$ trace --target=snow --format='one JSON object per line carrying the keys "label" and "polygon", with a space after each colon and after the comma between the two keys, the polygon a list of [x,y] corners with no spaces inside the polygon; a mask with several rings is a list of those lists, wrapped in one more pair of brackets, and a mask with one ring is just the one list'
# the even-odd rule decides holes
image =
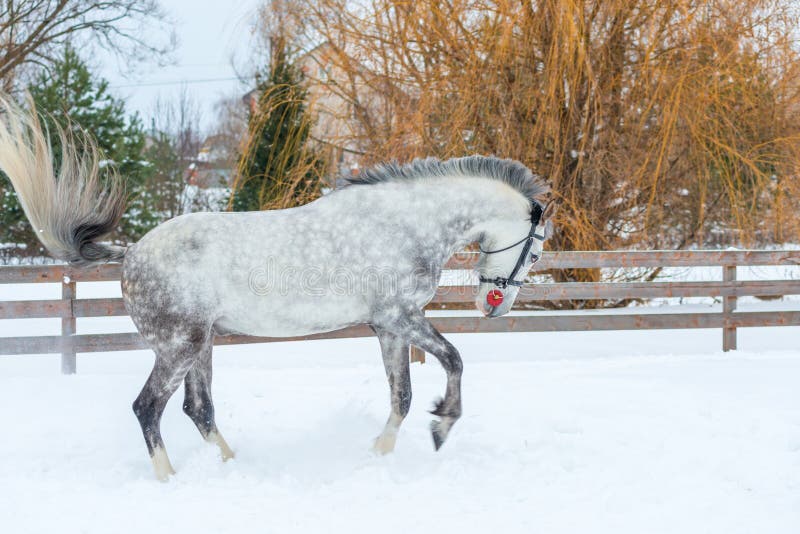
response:
{"label": "snow", "polygon": [[[6,434],[0,442],[0,533],[291,532],[626,533],[797,533],[800,526],[800,327],[740,329],[739,351],[722,354],[720,330],[651,331],[449,335],[464,357],[464,414],[441,451],[434,453],[428,430],[432,400],[444,392],[444,374],[436,361],[412,366],[413,399],[411,413],[401,429],[395,454],[377,458],[369,451],[388,414],[388,389],[375,339],[329,340],[215,348],[214,390],[218,425],[238,457],[223,464],[181,410],[181,391],[167,408],[161,429],[177,475],[167,484],[156,483],[131,406],[153,363],[149,351],[78,355],[78,375],[61,377],[57,355],[0,358],[0,423]],[[0,336],[56,334],[58,320],[0,320]],[[58,298],[58,284],[0,285],[0,299]],[[127,318],[80,319],[80,333],[133,330]],[[78,283],[80,297],[119,296],[117,283]],[[744,308],[795,307],[797,301],[764,302],[743,302]],[[717,304],[695,303],[684,308],[714,309]]]}

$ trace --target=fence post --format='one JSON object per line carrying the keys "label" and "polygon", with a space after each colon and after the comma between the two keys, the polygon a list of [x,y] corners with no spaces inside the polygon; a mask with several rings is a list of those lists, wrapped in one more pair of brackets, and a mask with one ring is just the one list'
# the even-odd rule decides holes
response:
{"label": "fence post", "polygon": [[413,362],[425,363],[425,351],[417,347],[412,345],[410,348],[410,360],[413,364]]}
{"label": "fence post", "polygon": [[76,355],[73,336],[76,332],[76,320],[74,316],[74,300],[76,296],[76,282],[71,280],[69,276],[65,274],[62,280],[62,300],[69,300],[69,316],[62,317],[61,330],[61,370],[62,374],[76,374]]}
{"label": "fence post", "polygon": [[[725,326],[723,329],[723,351],[737,350],[737,333],[735,327]],[[736,308],[737,297],[733,296],[723,296],[723,314],[726,324],[727,324]],[[723,282],[729,282],[736,281],[736,265],[723,267]]]}

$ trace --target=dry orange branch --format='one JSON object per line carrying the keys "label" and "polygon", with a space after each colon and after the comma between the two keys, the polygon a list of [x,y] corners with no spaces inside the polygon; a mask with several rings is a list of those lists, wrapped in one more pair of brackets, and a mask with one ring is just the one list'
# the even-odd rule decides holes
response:
{"label": "dry orange branch", "polygon": [[636,0],[581,1],[391,1],[301,0],[290,3],[298,27],[304,27],[310,43],[328,42],[335,80],[326,87],[349,104],[350,135],[338,141],[365,153],[365,163],[432,155],[448,157],[478,152],[516,158],[550,179],[561,203],[556,249],[672,248],[735,241],[796,239],[796,171],[800,157],[800,83],[795,35],[799,16],[790,2],[741,0],[707,2]]}

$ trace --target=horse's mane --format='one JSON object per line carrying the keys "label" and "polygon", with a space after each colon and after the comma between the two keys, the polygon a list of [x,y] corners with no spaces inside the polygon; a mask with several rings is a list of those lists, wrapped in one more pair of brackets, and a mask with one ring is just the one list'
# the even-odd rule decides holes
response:
{"label": "horse's mane", "polygon": [[444,161],[431,157],[423,159],[416,159],[409,163],[401,164],[395,162],[385,163],[362,171],[358,176],[346,179],[350,185],[366,185],[441,176],[474,176],[490,178],[507,184],[529,199],[541,202],[544,196],[549,192],[549,188],[540,177],[535,175],[523,164],[515,160],[486,156],[473,155],[465,157],[448,159]]}

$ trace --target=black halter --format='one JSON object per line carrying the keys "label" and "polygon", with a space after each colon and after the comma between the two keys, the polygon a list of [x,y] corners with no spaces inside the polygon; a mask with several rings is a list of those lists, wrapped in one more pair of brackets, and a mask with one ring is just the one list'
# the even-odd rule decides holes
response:
{"label": "black halter", "polygon": [[[515,243],[504,248],[490,251],[486,251],[480,248],[480,251],[485,254],[494,254],[508,250],[524,242],[525,244],[510,275],[506,278],[498,277],[491,279],[483,276],[479,276],[480,282],[487,283],[493,283],[494,285],[503,289],[510,285],[519,287],[523,285],[523,282],[515,280],[515,278],[521,269],[530,250],[534,239],[544,242],[545,236],[536,233],[536,229],[540,223],[543,212],[542,206],[536,202],[532,202],[531,227],[528,235]],[[537,255],[532,262],[535,263],[539,258]]]}

